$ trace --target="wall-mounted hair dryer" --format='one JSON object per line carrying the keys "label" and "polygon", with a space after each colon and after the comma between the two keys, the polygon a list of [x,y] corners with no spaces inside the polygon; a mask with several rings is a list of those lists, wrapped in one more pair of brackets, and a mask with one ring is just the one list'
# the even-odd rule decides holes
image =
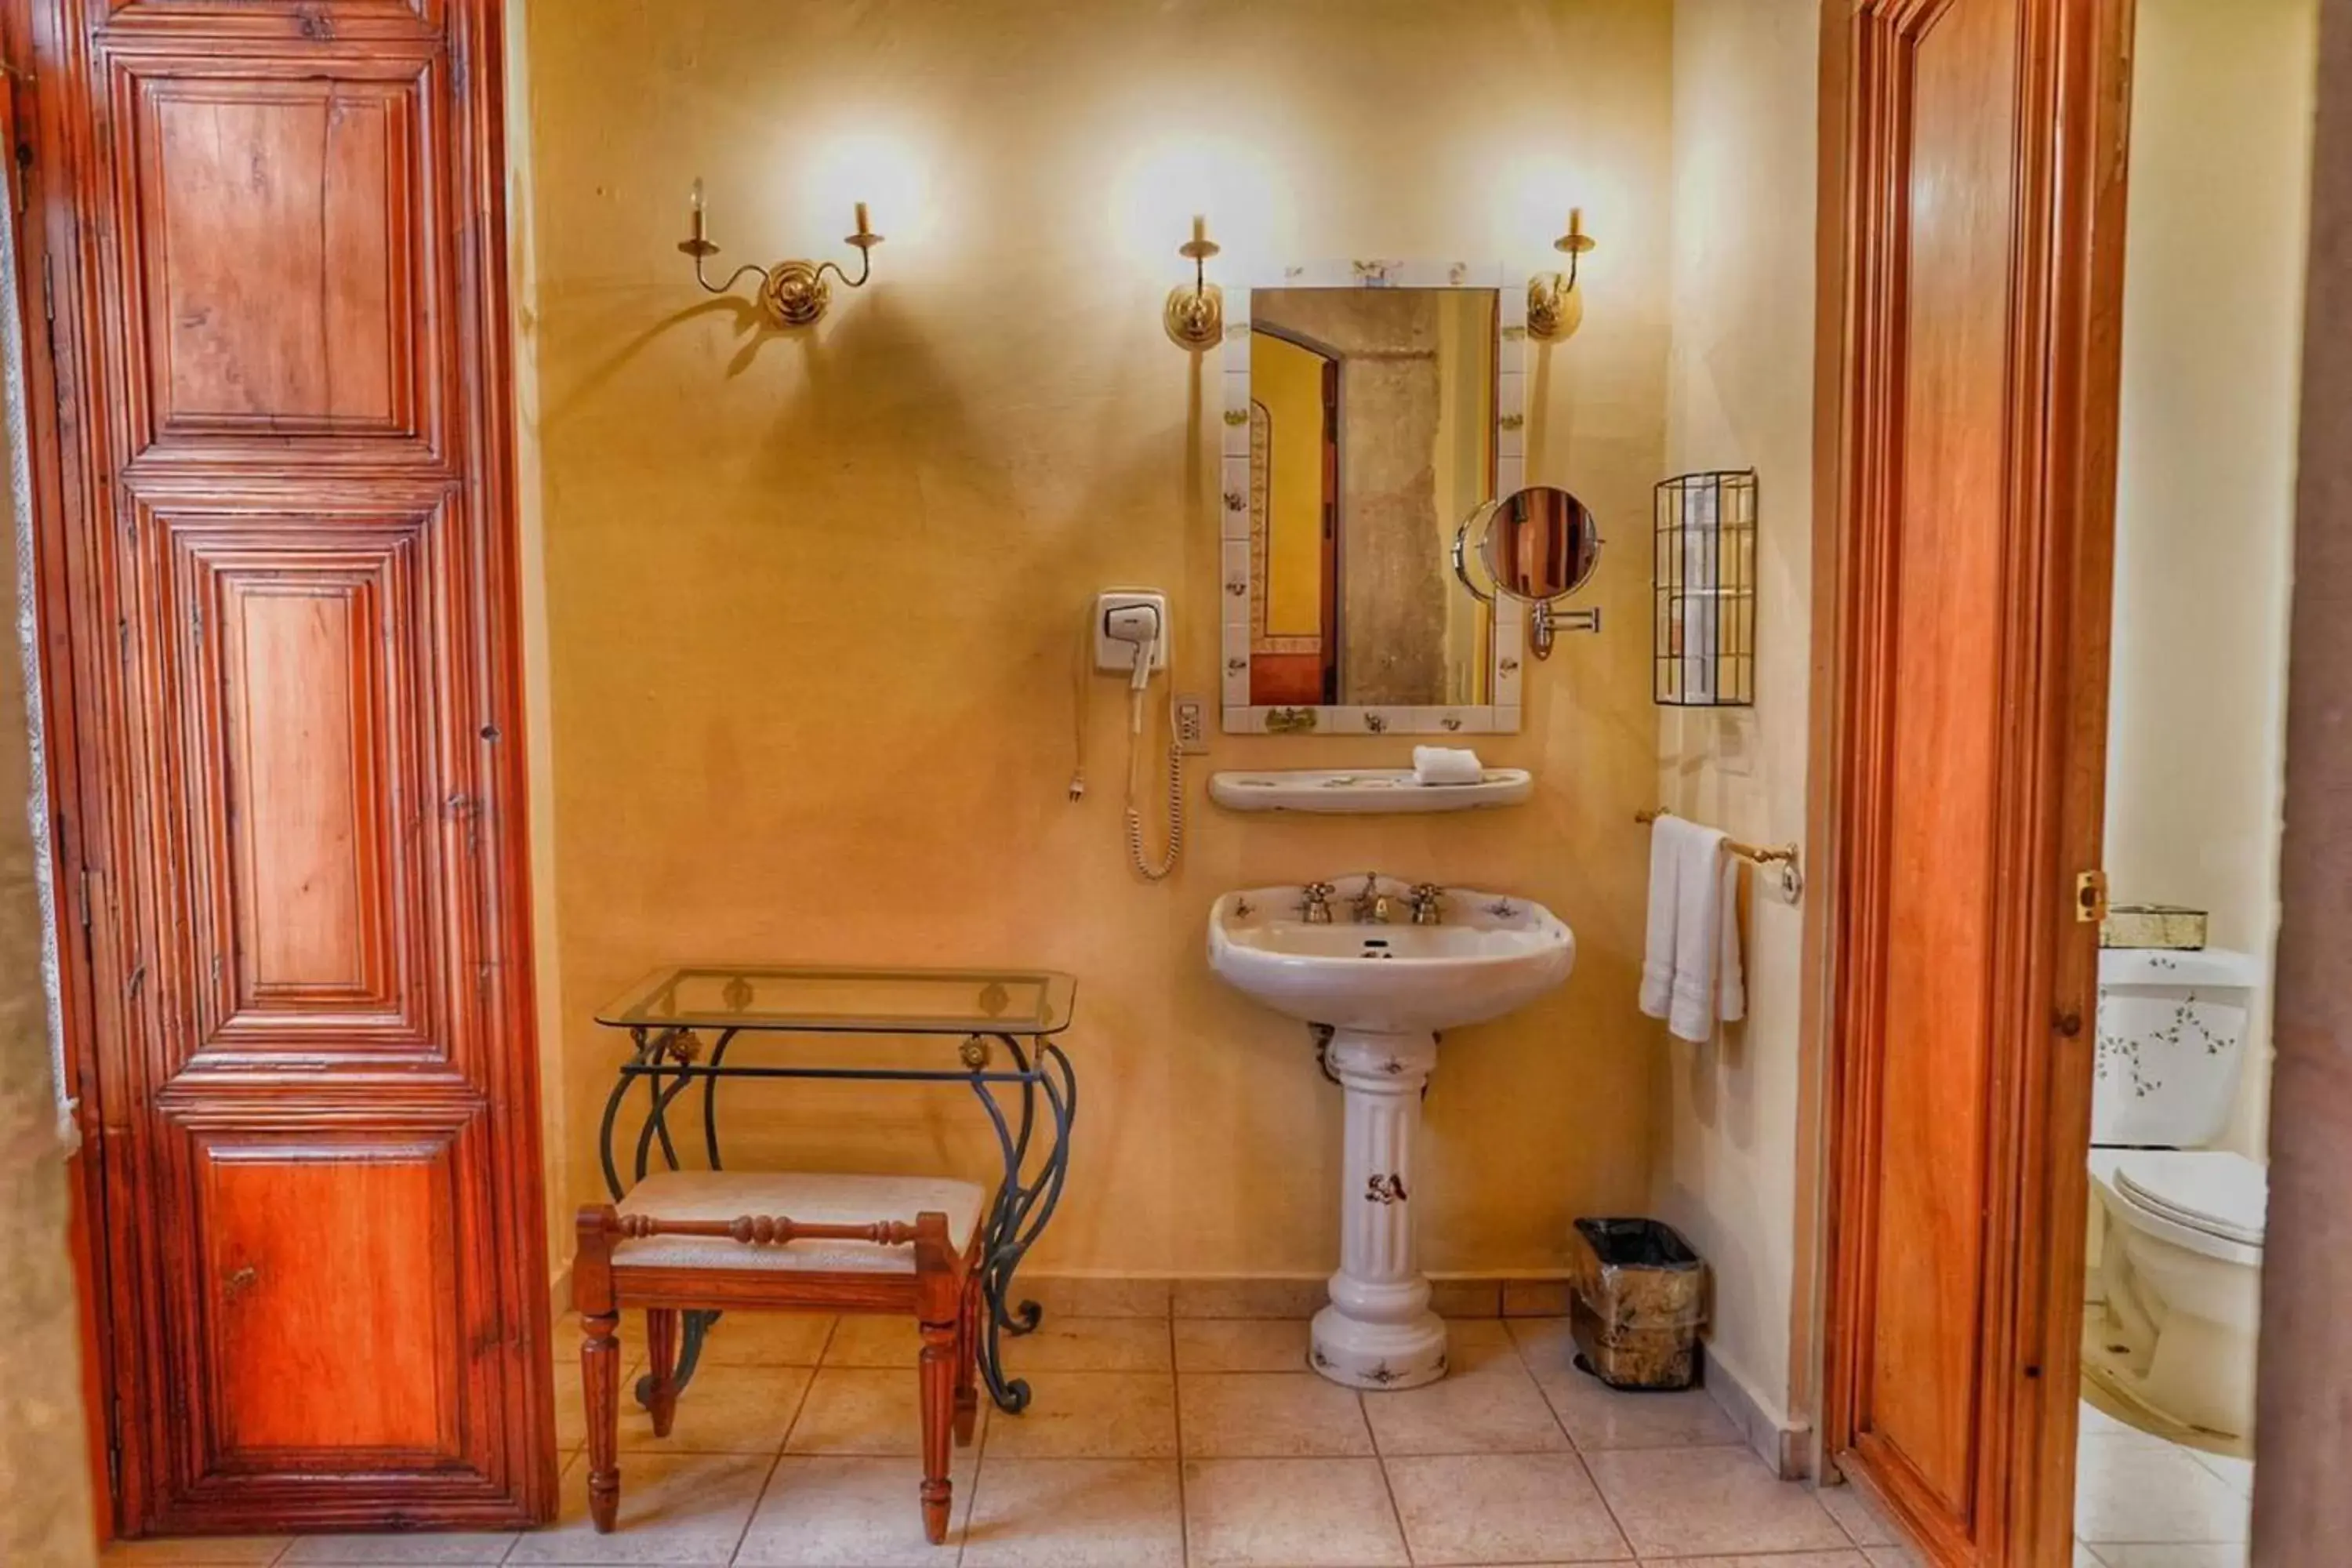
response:
{"label": "wall-mounted hair dryer", "polygon": [[[1147,689],[1152,672],[1165,667],[1164,601],[1160,595],[1106,595],[1097,601],[1109,605],[1101,611],[1102,636],[1111,643],[1129,645],[1131,668],[1131,690],[1139,695]],[[1140,702],[1131,727],[1140,732]],[[1109,605],[1113,599],[1126,599],[1133,602]]]}
{"label": "wall-mounted hair dryer", "polygon": [[[1161,880],[1172,872],[1181,855],[1183,829],[1182,750],[1178,734],[1171,680],[1168,775],[1169,826],[1165,856],[1155,860],[1146,855],[1139,796],[1139,772],[1146,712],[1145,699],[1152,676],[1168,667],[1170,633],[1166,594],[1149,590],[1113,590],[1097,595],[1091,621],[1097,669],[1124,673],[1129,678],[1129,761],[1125,814],[1128,847],[1134,868],[1148,880]],[[1074,781],[1073,799],[1083,787]]]}

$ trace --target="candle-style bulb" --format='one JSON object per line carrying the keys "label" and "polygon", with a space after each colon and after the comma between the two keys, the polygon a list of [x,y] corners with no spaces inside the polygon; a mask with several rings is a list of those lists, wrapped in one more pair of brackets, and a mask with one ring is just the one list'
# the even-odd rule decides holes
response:
{"label": "candle-style bulb", "polygon": [[690,203],[692,211],[698,215],[705,211],[705,190],[703,181],[698,177],[693,181],[690,191]]}
{"label": "candle-style bulb", "polygon": [[868,207],[866,203],[861,201],[855,204],[856,233],[861,236],[870,233],[868,219]]}
{"label": "candle-style bulb", "polygon": [[1192,220],[1192,239],[1196,244],[1205,242],[1207,236],[1205,215],[1194,215]]}
{"label": "candle-style bulb", "polygon": [[1569,234],[1572,237],[1580,237],[1583,234],[1582,210],[1580,206],[1571,208],[1569,222]]}

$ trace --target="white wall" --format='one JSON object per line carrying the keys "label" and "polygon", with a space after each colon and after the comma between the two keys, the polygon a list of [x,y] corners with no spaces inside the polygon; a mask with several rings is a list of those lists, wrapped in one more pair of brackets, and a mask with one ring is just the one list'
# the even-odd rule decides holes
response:
{"label": "white wall", "polygon": [[[1675,28],[1673,318],[1667,471],[1748,467],[1759,470],[1759,560],[1757,704],[1751,711],[1660,712],[1662,797],[1667,805],[1751,842],[1789,842],[1803,836],[1808,731],[1819,6],[1816,0],[1677,0]],[[1704,1048],[1655,1037],[1659,1070],[1670,1080],[1654,1138],[1653,1209],[1686,1234],[1712,1266],[1715,1285],[1709,1379],[1733,1379],[1768,1419],[1785,1425],[1790,1400],[1792,1300],[1798,1229],[1799,992],[1801,914],[1753,877],[1748,921],[1748,1018]]]}
{"label": "white wall", "polygon": [[[2128,222],[2106,859],[2116,900],[2190,904],[2211,911],[2211,943],[2271,957],[2276,921],[2285,666],[2311,129],[2315,85],[2317,0],[2138,0]],[[2266,1141],[2269,1028],[2266,998],[2230,1145],[2259,1156]]]}

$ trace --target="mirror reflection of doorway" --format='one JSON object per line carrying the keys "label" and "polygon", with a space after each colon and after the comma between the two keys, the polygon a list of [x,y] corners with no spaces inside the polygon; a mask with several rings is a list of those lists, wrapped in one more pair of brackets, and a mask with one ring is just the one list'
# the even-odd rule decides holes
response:
{"label": "mirror reflection of doorway", "polygon": [[1486,701],[1494,647],[1485,611],[1457,590],[1448,565],[1454,531],[1495,492],[1501,351],[1497,291],[1470,288],[1304,287],[1254,289],[1251,293],[1248,679],[1252,705],[1445,706]]}
{"label": "mirror reflection of doorway", "polygon": [[1252,336],[1252,479],[1266,492],[1252,498],[1254,581],[1263,584],[1253,608],[1250,701],[1255,704],[1331,705],[1339,701],[1339,452],[1340,365],[1338,354],[1303,337],[1258,326]]}

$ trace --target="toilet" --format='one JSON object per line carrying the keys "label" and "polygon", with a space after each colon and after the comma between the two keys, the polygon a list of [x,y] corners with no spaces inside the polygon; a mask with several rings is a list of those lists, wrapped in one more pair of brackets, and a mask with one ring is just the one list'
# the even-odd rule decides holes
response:
{"label": "toilet", "polygon": [[2090,1176],[2105,1229],[2097,1232],[2085,1341],[2085,1373],[2103,1386],[2164,1422],[2235,1437],[2251,1433],[2267,1185],[2264,1166],[2238,1153],[2210,1147],[2231,1124],[2248,1056],[2248,1023],[2263,967],[2251,955],[2221,950],[2187,951],[2102,950]]}

